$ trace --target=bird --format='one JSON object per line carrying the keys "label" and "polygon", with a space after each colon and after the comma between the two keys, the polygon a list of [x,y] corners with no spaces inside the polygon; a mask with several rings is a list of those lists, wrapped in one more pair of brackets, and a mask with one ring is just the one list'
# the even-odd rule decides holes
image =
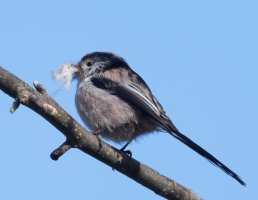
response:
{"label": "bird", "polygon": [[94,52],[84,55],[76,65],[77,71],[73,78],[78,80],[75,98],[75,102],[78,113],[85,124],[91,129],[93,133],[98,133],[102,138],[113,141],[120,144],[125,144],[121,150],[124,151],[128,144],[141,136],[154,132],[162,131],[168,133],[205,158],[213,164],[221,169],[227,174],[232,177],[242,185],[247,184],[234,172],[207,151],[179,131],[173,123],[157,99],[152,93],[151,90],[144,80],[133,70],[123,58],[110,52]]}

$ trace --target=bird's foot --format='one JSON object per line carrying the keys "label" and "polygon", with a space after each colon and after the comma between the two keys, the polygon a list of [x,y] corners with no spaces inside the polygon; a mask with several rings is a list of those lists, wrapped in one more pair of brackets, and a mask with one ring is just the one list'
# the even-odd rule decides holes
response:
{"label": "bird's foot", "polygon": [[121,151],[130,157],[131,159],[132,155],[132,152],[129,150],[123,150],[125,151]]}
{"label": "bird's foot", "polygon": [[125,150],[127,146],[128,146],[131,141],[127,143],[119,150],[121,151],[130,157],[132,157],[132,152],[129,150]]}

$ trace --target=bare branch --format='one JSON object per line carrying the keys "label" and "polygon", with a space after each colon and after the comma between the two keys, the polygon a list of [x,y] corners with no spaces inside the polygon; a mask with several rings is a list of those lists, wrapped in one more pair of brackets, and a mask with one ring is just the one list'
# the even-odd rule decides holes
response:
{"label": "bare branch", "polygon": [[128,156],[122,152],[102,141],[97,136],[90,134],[66,112],[50,97],[46,93],[44,88],[38,82],[34,83],[37,90],[35,90],[27,84],[4,69],[0,66],[0,89],[15,99],[15,102],[19,102],[33,110],[43,117],[59,130],[66,138],[66,142],[63,144],[51,154],[51,158],[56,160],[72,147],[77,148],[115,169],[153,191],[157,194],[168,199],[183,200],[181,199],[188,200],[188,199],[195,200],[199,200],[200,198],[190,190],[184,187],[178,183],[162,175],[140,162]]}
{"label": "bare branch", "polygon": [[15,98],[14,102],[13,103],[10,108],[10,112],[13,113],[19,108],[20,104],[20,102],[18,98]]}
{"label": "bare branch", "polygon": [[65,141],[62,145],[52,152],[50,156],[52,160],[57,160],[65,153],[70,149],[71,149],[71,146],[68,141]]}

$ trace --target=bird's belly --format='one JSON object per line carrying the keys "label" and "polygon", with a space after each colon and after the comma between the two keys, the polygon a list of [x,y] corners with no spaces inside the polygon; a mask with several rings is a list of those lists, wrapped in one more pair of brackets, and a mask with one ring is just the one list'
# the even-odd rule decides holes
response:
{"label": "bird's belly", "polygon": [[143,117],[140,111],[115,95],[110,94],[108,91],[97,88],[92,85],[83,85],[78,87],[76,94],[76,104],[77,110],[80,116],[85,123],[94,131],[99,131],[102,136],[108,139],[112,140],[116,142],[122,142],[131,140],[140,135],[146,132],[154,131],[153,130],[155,126],[149,121],[147,126],[140,123],[144,122]]}

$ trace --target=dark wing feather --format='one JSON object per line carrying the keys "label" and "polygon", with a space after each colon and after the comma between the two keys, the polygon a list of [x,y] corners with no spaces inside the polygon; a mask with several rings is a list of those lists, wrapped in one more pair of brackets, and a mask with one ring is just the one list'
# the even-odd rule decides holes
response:
{"label": "dark wing feather", "polygon": [[[93,77],[95,78],[91,78],[92,83],[96,86],[100,88],[105,89],[112,93],[113,94],[118,96],[122,99],[130,103],[131,104],[136,106],[146,113],[162,128],[167,131],[171,131],[167,125],[162,117],[160,113],[161,113],[159,107],[157,106],[155,101],[151,100],[144,95],[143,94],[143,93],[139,91],[135,85],[131,84],[122,84],[103,77]],[[172,123],[171,126],[176,130],[177,130]],[[160,104],[159,106],[162,108]]]}
{"label": "dark wing feather", "polygon": [[190,139],[178,131],[169,118],[155,97],[151,98],[146,97],[142,91],[140,90],[140,86],[133,84],[119,83],[104,77],[91,78],[92,83],[97,87],[107,90],[123,99],[128,102],[136,106],[143,111],[148,114],[150,118],[156,122],[160,127],[182,142],[196,152],[207,159],[212,163],[223,170],[223,171],[237,180],[241,185],[246,185],[236,173],[235,173],[213,156],[204,149],[195,143]]}

